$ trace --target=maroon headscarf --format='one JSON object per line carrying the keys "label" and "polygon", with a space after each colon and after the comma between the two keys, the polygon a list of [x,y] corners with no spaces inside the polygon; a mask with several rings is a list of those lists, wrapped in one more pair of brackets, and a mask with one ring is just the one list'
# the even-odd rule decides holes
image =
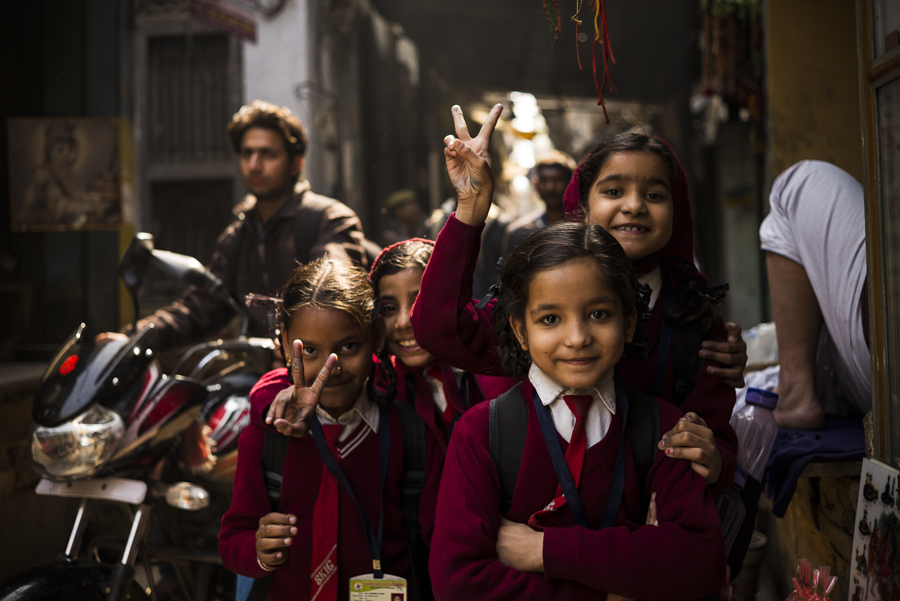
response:
{"label": "maroon headscarf", "polygon": [[[672,159],[674,169],[672,187],[674,207],[672,236],[664,248],[650,255],[632,262],[636,272],[640,274],[647,273],[664,262],[676,269],[689,279],[696,279],[702,284],[708,283],[707,277],[698,271],[694,262],[693,224],[688,193],[688,187],[686,175],[676,154],[664,139],[654,136],[650,136],[663,144],[668,150]],[[584,213],[581,207],[580,186],[581,168],[587,157],[576,169],[564,195],[563,202],[567,220],[576,222],[584,220]]]}
{"label": "maroon headscarf", "polygon": [[383,249],[376,258],[371,267],[368,277],[369,281],[373,284],[372,279],[376,268],[382,260],[389,252],[398,247],[413,242],[421,242],[434,247],[435,242],[429,239],[421,238],[411,238],[409,239],[397,242]]}

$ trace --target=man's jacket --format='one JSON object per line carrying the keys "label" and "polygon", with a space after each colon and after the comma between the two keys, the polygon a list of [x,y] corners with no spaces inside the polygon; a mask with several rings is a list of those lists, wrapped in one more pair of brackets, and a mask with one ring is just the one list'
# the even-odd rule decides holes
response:
{"label": "man's jacket", "polygon": [[[276,211],[264,225],[260,224],[255,208],[256,198],[250,195],[234,208],[237,218],[218,238],[213,256],[208,268],[223,281],[235,300],[248,311],[250,318],[248,336],[268,337],[274,333],[274,322],[271,310],[246,307],[245,297],[249,293],[276,296],[298,264],[325,256],[333,259],[350,261],[365,266],[364,238],[360,221],[354,211],[339,201],[310,192],[308,181],[301,181],[295,188],[295,194]],[[191,287],[181,300],[140,321],[139,328],[153,321],[160,334],[161,349],[166,349],[191,343],[213,334],[225,326],[235,313],[228,303]]]}

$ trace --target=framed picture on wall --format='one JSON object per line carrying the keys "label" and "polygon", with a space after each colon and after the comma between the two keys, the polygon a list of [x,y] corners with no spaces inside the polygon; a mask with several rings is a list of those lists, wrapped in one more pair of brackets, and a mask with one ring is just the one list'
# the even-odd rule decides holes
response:
{"label": "framed picture on wall", "polygon": [[122,220],[118,120],[109,118],[37,117],[33,118],[11,118],[7,120],[11,218],[13,231],[54,231],[117,228]]}

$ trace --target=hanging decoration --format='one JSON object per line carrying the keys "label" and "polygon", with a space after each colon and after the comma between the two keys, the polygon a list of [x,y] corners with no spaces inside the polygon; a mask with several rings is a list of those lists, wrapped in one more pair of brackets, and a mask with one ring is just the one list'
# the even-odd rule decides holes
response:
{"label": "hanging decoration", "polygon": [[558,42],[561,33],[562,27],[560,15],[560,10],[558,4],[558,0],[551,0],[552,7],[555,9],[556,21],[554,24],[551,14],[550,9],[548,6],[547,0],[542,0],[544,13],[553,33],[553,39],[551,43],[551,52],[553,48],[553,43]]}
{"label": "hanging decoration", "polygon": [[[611,46],[608,29],[608,21],[606,13],[606,0],[594,0],[595,6],[594,26],[595,34],[592,49],[592,59],[594,83],[598,96],[598,104],[603,110],[606,123],[610,123],[605,104],[604,93],[608,81],[611,94],[615,93],[616,89],[610,73],[610,63],[617,64]],[[598,82],[597,67],[597,43],[600,43],[604,69],[602,82]]]}
{"label": "hanging decoration", "polygon": [[[608,84],[610,92],[615,93],[616,89],[610,73],[610,65],[616,63],[609,36],[606,8],[606,0],[593,0],[594,16],[593,14],[594,36],[592,47],[592,64],[594,83],[598,98],[598,104],[603,110],[607,125],[609,120],[604,98],[604,94]],[[543,11],[552,30],[554,42],[558,41],[561,33],[561,21],[558,0],[549,0],[556,14],[556,21],[552,19],[550,7],[547,0],[542,0]],[[583,23],[579,17],[584,4],[584,0],[576,0],[576,12],[571,18],[575,25],[576,53],[579,69],[582,69],[578,44],[578,27]],[[597,53],[599,43],[603,67],[602,81],[598,75],[597,68],[598,64]]]}

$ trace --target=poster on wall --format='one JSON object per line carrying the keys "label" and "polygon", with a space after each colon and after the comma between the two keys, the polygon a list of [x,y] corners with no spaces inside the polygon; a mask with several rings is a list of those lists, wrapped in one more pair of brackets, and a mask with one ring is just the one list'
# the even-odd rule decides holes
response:
{"label": "poster on wall", "polygon": [[848,598],[852,601],[894,601],[900,598],[900,581],[897,577],[900,572],[900,511],[897,500],[899,471],[875,460],[863,459],[856,517],[856,523],[851,554],[851,566]]}
{"label": "poster on wall", "polygon": [[114,119],[66,117],[12,118],[7,119],[11,220],[13,231],[55,231],[93,229],[116,229],[122,221],[118,122]]}

